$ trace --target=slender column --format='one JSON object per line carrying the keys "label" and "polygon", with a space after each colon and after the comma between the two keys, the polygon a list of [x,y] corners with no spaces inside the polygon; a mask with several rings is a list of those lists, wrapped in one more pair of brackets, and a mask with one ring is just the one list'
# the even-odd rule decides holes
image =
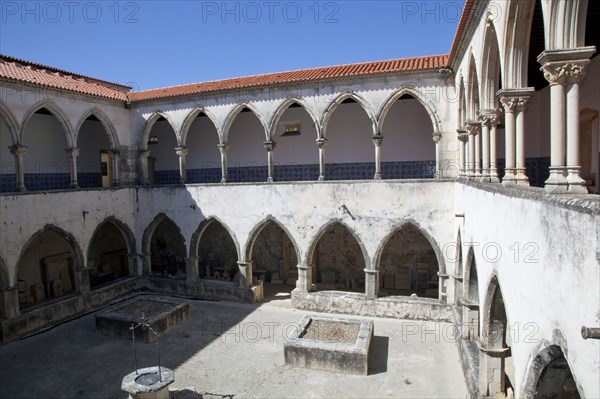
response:
{"label": "slender column", "polygon": [[298,278],[296,286],[297,290],[301,292],[310,292],[315,290],[315,285],[311,282],[313,281],[312,277],[313,265],[297,265],[298,273]]}
{"label": "slender column", "polygon": [[376,135],[371,137],[375,148],[375,170],[374,179],[376,180],[380,180],[381,178],[381,145],[383,140],[383,136],[381,135]]}
{"label": "slender column", "polygon": [[475,168],[474,173],[477,180],[480,180],[482,176],[481,165],[481,132],[479,127],[474,137],[475,139]]}
{"label": "slender column", "polygon": [[457,129],[457,133],[459,142],[459,160],[460,176],[462,177],[467,175],[466,158],[467,149],[466,147],[468,140],[468,135],[465,129]]}
{"label": "slender column", "polygon": [[516,180],[516,132],[515,109],[517,105],[517,100],[513,97],[508,97],[502,96],[501,100],[505,113],[505,173],[502,182],[505,185],[515,184]]}
{"label": "slender column", "polygon": [[494,114],[489,116],[490,130],[490,153],[489,176],[490,182],[495,183],[499,182],[497,167],[497,127],[499,120],[498,110],[496,110]]}
{"label": "slender column", "polygon": [[581,167],[580,158],[580,123],[579,100],[579,83],[583,78],[589,61],[585,61],[573,66],[569,76],[569,81],[570,85],[567,89],[566,98],[567,135],[566,139],[567,143],[567,156],[566,160],[568,191],[570,193],[583,194],[587,194],[586,182],[580,176]]}
{"label": "slender column", "polygon": [[175,149],[176,153],[179,158],[179,164],[180,182],[181,184],[185,184],[186,180],[186,157],[188,153],[188,149],[185,147],[175,147]]}
{"label": "slender column", "polygon": [[150,154],[150,150],[140,150],[139,152],[141,171],[142,176],[141,177],[141,181],[142,185],[147,185],[150,183],[149,178],[148,162],[148,158]]}
{"label": "slender column", "polygon": [[229,145],[227,144],[217,144],[218,148],[220,152],[221,158],[221,162],[222,176],[221,183],[226,183],[228,180],[228,160],[227,158]]}
{"label": "slender column", "polygon": [[274,176],[273,154],[276,144],[276,142],[271,140],[264,143],[264,146],[267,151],[267,155],[268,177],[267,182],[273,182],[274,180],[273,176]]}
{"label": "slender column", "polygon": [[320,138],[316,140],[316,141],[319,148],[319,176],[318,180],[320,181],[324,181],[325,179],[325,147],[327,143],[327,139],[325,138]]}
{"label": "slender column", "polygon": [[112,186],[116,187],[120,186],[119,164],[120,162],[120,151],[117,149],[112,149],[110,151],[112,162],[112,176],[113,180],[112,182]]}
{"label": "slender column", "polygon": [[78,182],[77,179],[77,158],[79,155],[79,148],[69,148],[64,150],[67,154],[70,160],[71,187],[75,189],[79,188]]}
{"label": "slender column", "polygon": [[8,319],[13,318],[19,316],[20,312],[19,304],[18,289],[17,287],[12,287],[4,290],[0,290],[0,319]]}
{"label": "slender column", "polygon": [[436,133],[433,133],[432,138],[435,144],[436,163],[435,166],[435,177],[438,178],[442,177],[441,174],[441,148],[440,144],[439,144],[442,138],[442,134],[438,132],[434,132]]}
{"label": "slender column", "polygon": [[237,261],[238,265],[239,271],[242,276],[246,281],[249,287],[253,285],[253,263],[252,261],[248,262],[243,262]]}
{"label": "slender column", "polygon": [[477,166],[476,166],[478,151],[475,149],[479,141],[475,139],[479,132],[480,124],[479,122],[470,121],[465,123],[465,128],[467,132],[469,140],[469,160],[468,177],[475,178],[477,171]]}
{"label": "slender column", "polygon": [[482,158],[482,181],[489,181],[490,157],[490,123],[489,119],[486,114],[482,113],[480,114],[481,130]]}
{"label": "slender column", "polygon": [[516,174],[517,184],[529,185],[529,180],[526,174],[525,149],[525,142],[524,117],[527,104],[529,97],[520,97],[516,109],[515,128],[516,126]]}
{"label": "slender column", "polygon": [[16,165],[16,170],[17,190],[22,192],[27,191],[25,186],[24,173],[24,155],[26,151],[27,147],[20,145],[10,147],[11,154],[15,157]]}
{"label": "slender column", "polygon": [[367,298],[373,299],[378,297],[379,289],[379,270],[364,269],[365,275],[365,294]]}

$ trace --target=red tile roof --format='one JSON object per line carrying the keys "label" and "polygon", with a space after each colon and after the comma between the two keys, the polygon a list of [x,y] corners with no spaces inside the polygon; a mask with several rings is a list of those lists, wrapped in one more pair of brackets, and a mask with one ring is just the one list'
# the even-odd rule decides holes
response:
{"label": "red tile roof", "polygon": [[461,17],[455,36],[448,59],[448,65],[450,66],[454,60],[455,57],[458,50],[459,44],[469,22],[471,17],[471,13],[474,7],[476,0],[466,0]]}
{"label": "red tile roof", "polygon": [[51,88],[61,89],[84,94],[116,100],[127,100],[128,91],[132,88],[131,87],[109,82],[94,78],[31,62],[4,55],[0,55],[0,77],[9,80],[33,84]]}
{"label": "red tile roof", "polygon": [[414,71],[435,70],[447,67],[448,55],[430,56],[400,59],[334,66],[308,69],[251,76],[170,87],[130,93],[129,97],[133,101],[140,101],[152,99],[236,89],[274,85],[280,85],[329,79],[353,77]]}

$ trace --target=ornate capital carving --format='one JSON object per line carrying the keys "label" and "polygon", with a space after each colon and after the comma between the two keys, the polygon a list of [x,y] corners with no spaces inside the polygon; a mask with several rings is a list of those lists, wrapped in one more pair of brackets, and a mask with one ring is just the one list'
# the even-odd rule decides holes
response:
{"label": "ornate capital carving", "polygon": [[501,112],[501,109],[489,109],[483,110],[478,111],[479,119],[482,125],[482,126],[493,127],[497,126],[499,122],[499,116]]}
{"label": "ornate capital carving", "polygon": [[264,142],[264,146],[267,151],[270,152],[274,150],[276,146],[276,142],[274,141],[266,141],[268,142]]}
{"label": "ornate capital carving", "polygon": [[457,134],[458,140],[464,143],[468,141],[468,135],[465,129],[457,129]]}
{"label": "ornate capital carving", "polygon": [[479,132],[481,127],[481,123],[480,122],[472,121],[468,121],[470,122],[465,122],[465,129],[468,135],[477,135]]}
{"label": "ornate capital carving", "polygon": [[502,97],[501,102],[503,106],[506,113],[512,113],[521,111],[525,110],[529,97],[523,97],[518,96],[514,97]]}
{"label": "ornate capital carving", "polygon": [[189,150],[185,147],[181,146],[183,147],[175,147],[176,154],[180,157],[184,157],[187,156]]}
{"label": "ornate capital carving", "polygon": [[27,149],[27,147],[26,146],[18,145],[16,146],[14,146],[10,147],[10,151],[12,155],[16,157],[20,157],[24,155]]}
{"label": "ornate capital carving", "polygon": [[315,141],[320,149],[324,148],[327,144],[327,139],[325,138],[320,138]]}
{"label": "ornate capital carving", "polygon": [[372,140],[375,146],[379,146],[381,145],[383,140],[383,136],[381,135],[374,135],[376,136],[372,136]]}
{"label": "ornate capital carving", "polygon": [[220,152],[223,153],[228,151],[229,147],[230,146],[226,143],[221,143],[223,144],[217,144],[217,146]]}
{"label": "ornate capital carving", "polygon": [[441,141],[442,137],[442,134],[438,132],[436,132],[432,134],[432,138],[435,144],[437,144]]}
{"label": "ornate capital carving", "polygon": [[574,61],[568,61],[562,62],[558,61],[554,62],[547,62],[540,68],[543,72],[546,79],[551,85],[559,84],[568,85],[579,83],[584,77],[590,60],[576,60]]}

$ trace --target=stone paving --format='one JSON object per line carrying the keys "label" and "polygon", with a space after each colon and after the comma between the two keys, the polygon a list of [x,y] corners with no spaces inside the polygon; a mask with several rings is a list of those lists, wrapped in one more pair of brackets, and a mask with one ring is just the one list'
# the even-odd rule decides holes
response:
{"label": "stone paving", "polygon": [[[288,295],[257,305],[187,300],[190,305],[190,319],[162,336],[160,340],[161,365],[175,370],[175,382],[171,386],[171,390],[179,390],[182,398],[197,392],[205,399],[234,398],[463,398],[467,395],[451,324],[374,318],[375,331],[368,376],[350,375],[285,366],[283,344],[294,332],[306,312],[290,308]],[[122,378],[134,370],[133,349],[130,341],[100,335],[95,332],[94,314],[89,314],[28,338],[0,346],[0,397],[13,399],[94,398],[124,399],[128,395],[120,390]],[[153,366],[157,363],[156,344],[141,343],[138,347],[138,368]]]}

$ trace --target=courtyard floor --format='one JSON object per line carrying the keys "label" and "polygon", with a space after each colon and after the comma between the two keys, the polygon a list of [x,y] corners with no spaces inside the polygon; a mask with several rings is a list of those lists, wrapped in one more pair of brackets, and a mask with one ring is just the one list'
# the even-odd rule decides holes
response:
{"label": "courtyard floor", "polygon": [[[375,330],[368,376],[350,375],[285,366],[282,343],[294,332],[306,312],[291,308],[288,294],[281,294],[264,303],[256,305],[181,299],[190,304],[190,319],[160,337],[161,365],[175,370],[175,383],[170,386],[171,390],[195,390],[206,399],[225,398],[465,398],[467,394],[451,324],[441,323],[373,318]],[[13,399],[94,398],[111,399],[128,397],[120,388],[122,378],[134,370],[132,342],[96,334],[94,314],[88,314],[44,332],[0,347],[0,397]],[[138,347],[138,368],[156,365],[156,345],[140,343]]]}

